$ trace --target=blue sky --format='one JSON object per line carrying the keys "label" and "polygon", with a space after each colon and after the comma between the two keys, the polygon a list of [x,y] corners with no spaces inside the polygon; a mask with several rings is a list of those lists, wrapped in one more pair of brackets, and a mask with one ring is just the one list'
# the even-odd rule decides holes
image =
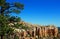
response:
{"label": "blue sky", "polygon": [[[26,22],[32,23],[33,24],[46,25],[53,24],[57,26],[60,26],[60,0],[17,0],[11,1],[13,0],[6,0],[9,2],[19,2],[24,4],[24,10],[21,12],[22,13],[17,16],[21,17],[22,20]],[[14,15],[16,15],[15,13]]]}

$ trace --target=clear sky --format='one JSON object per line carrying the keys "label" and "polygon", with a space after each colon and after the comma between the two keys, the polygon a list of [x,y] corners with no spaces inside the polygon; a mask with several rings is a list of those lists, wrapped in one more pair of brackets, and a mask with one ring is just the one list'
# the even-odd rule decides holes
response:
{"label": "clear sky", "polygon": [[[24,10],[21,12],[22,13],[17,16],[21,17],[22,20],[26,22],[32,23],[33,24],[46,25],[53,24],[57,26],[60,26],[60,0],[6,0],[9,2],[20,2],[24,4]],[[15,13],[14,15],[16,15]]]}

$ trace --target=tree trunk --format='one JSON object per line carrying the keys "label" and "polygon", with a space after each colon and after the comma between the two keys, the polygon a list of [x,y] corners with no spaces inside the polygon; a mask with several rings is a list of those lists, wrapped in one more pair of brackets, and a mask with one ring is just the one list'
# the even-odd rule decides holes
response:
{"label": "tree trunk", "polygon": [[1,35],[1,39],[3,39],[3,35]]}

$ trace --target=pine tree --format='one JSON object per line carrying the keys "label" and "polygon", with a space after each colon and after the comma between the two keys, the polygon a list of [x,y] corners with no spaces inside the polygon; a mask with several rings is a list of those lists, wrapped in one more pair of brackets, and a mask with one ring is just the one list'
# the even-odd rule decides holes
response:
{"label": "pine tree", "polygon": [[[22,9],[23,10],[24,9],[24,5],[20,3],[15,2],[14,4],[7,3],[6,0],[0,0],[0,33],[1,39],[3,39],[4,35],[13,33],[13,30],[10,26],[9,28],[9,24],[8,26],[10,20],[7,20],[10,18],[8,17],[10,13],[14,12],[15,13],[20,13]],[[11,5],[12,5],[12,6],[11,7]],[[18,20],[19,20],[19,19],[18,18]],[[15,21],[16,21],[16,20],[15,19]],[[14,22],[14,21],[13,20],[13,22]]]}

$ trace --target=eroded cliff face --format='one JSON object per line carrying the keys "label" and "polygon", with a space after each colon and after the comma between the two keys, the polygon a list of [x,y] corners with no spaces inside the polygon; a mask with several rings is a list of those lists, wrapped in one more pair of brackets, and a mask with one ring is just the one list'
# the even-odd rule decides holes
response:
{"label": "eroded cliff face", "polygon": [[20,29],[14,28],[14,32],[16,36],[17,35],[19,38],[20,39],[34,39],[42,37],[57,37],[58,33],[58,28],[56,26],[52,25],[46,26],[37,25],[33,24],[35,25],[24,22],[19,22],[17,23],[24,25],[22,26],[26,26],[31,29],[24,30],[26,29]]}
{"label": "eroded cliff face", "polygon": [[[46,26],[34,25],[23,22],[23,23],[22,22],[19,24],[23,24],[25,26],[27,26],[32,29],[27,30],[21,29],[18,30],[20,31],[16,30],[17,35],[19,38],[20,39],[24,39],[22,38],[27,39],[33,38],[32,39],[43,37],[57,37],[58,33],[58,28],[52,25],[48,26]],[[17,34],[17,32],[18,32],[18,33]]]}

